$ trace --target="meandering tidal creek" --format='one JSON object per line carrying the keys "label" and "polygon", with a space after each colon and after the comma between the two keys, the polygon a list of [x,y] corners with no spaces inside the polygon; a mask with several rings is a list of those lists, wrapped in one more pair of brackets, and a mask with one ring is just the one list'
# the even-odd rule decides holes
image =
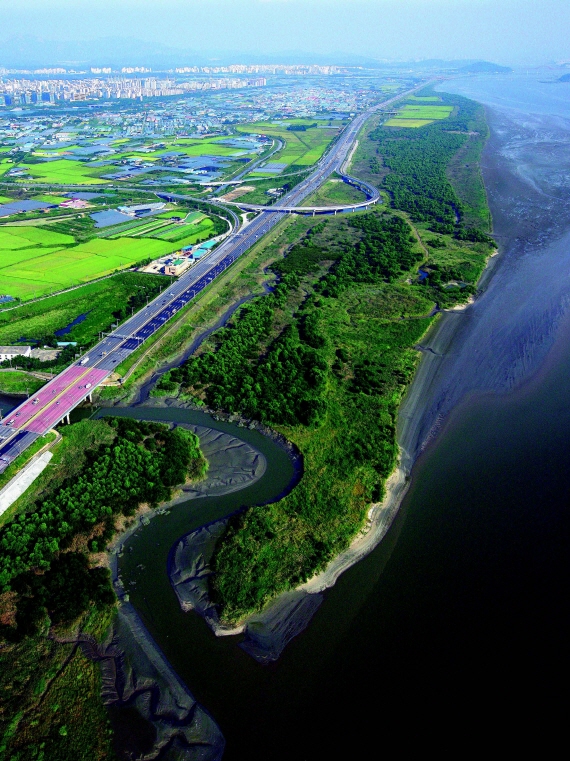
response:
{"label": "meandering tidal creek", "polygon": [[[180,536],[241,506],[271,500],[286,488],[294,473],[285,451],[255,432],[209,421],[258,447],[267,458],[267,471],[257,483],[231,495],[194,499],[142,528],[128,541],[121,562],[121,575],[137,611],[180,676],[221,728],[227,742],[224,759],[253,761],[368,758],[390,738],[401,748],[413,740],[427,749],[453,725],[463,739],[478,736],[495,723],[505,726],[505,711],[533,715],[562,687],[566,674],[560,667],[567,649],[568,619],[562,588],[568,568],[570,473],[570,84],[549,84],[514,75],[449,82],[441,86],[487,104],[491,135],[482,162],[500,252],[485,275],[481,298],[465,312],[445,315],[424,345],[430,347],[401,412],[399,435],[405,458],[414,463],[410,489],[386,538],[369,556],[341,576],[304,632],[289,644],[277,662],[262,666],[238,647],[239,637],[216,638],[197,614],[181,611],[167,574],[168,554]],[[170,419],[186,420],[190,412],[169,410]],[[150,410],[137,407],[128,413],[149,418]],[[410,737],[399,735],[403,719]]]}

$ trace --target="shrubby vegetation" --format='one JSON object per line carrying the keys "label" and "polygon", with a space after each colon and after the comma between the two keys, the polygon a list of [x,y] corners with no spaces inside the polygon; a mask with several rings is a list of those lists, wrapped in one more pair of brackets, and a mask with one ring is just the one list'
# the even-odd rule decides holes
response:
{"label": "shrubby vegetation", "polygon": [[[455,106],[449,118],[417,129],[391,128],[380,126],[369,135],[370,139],[376,143],[378,157],[371,160],[371,170],[379,173],[383,170],[379,160],[388,171],[381,184],[390,194],[394,208],[406,211],[415,222],[433,222],[433,230],[437,232],[450,233],[462,228],[465,206],[448,177],[449,166],[453,159],[469,140],[476,126],[481,130],[480,105],[463,97],[444,94],[443,99],[444,104]],[[463,237],[464,240],[475,240],[471,237]],[[459,234],[472,235],[471,231]]]}
{"label": "shrubby vegetation", "polygon": [[[107,603],[112,595],[107,574],[95,569],[89,569],[84,554],[73,559],[64,557],[75,538],[83,533],[92,551],[102,550],[113,533],[115,517],[120,514],[131,515],[142,501],[153,504],[170,499],[172,487],[185,482],[188,477],[199,475],[205,465],[195,435],[181,428],[169,429],[166,425],[122,418],[108,418],[106,422],[115,434],[113,440],[87,452],[83,468],[65,480],[29,511],[20,514],[0,529],[0,591],[12,590],[18,594],[17,627],[4,626],[0,632],[7,637],[19,637],[30,632],[45,615],[46,608],[53,621],[70,620],[78,615],[89,601]],[[68,581],[75,573],[78,583]]]}
{"label": "shrubby vegetation", "polygon": [[[215,350],[191,357],[181,368],[171,371],[158,387],[168,391],[174,382],[203,391],[205,400],[211,408],[238,411],[247,416],[273,423],[288,425],[316,423],[325,411],[323,400],[328,370],[325,345],[314,300],[308,300],[299,310],[295,319],[270,341],[276,311],[283,309],[289,292],[299,288],[299,276],[303,276],[327,255],[321,248],[311,245],[310,239],[303,245],[295,246],[290,255],[275,267],[284,275],[273,293],[243,308],[239,317],[217,334]],[[317,290],[328,296],[337,296],[352,284],[391,282],[422,256],[411,247],[409,226],[399,218],[368,214],[350,221],[350,226],[359,232],[360,243],[355,247],[347,247],[331,254],[337,258],[329,273],[317,284]]]}
{"label": "shrubby vegetation", "polygon": [[[185,391],[204,400],[211,406],[263,420],[273,426],[298,445],[304,456],[305,474],[292,493],[273,505],[251,508],[233,517],[214,554],[213,594],[225,622],[233,624],[280,592],[307,580],[347,546],[363,524],[369,504],[384,497],[384,485],[397,460],[396,419],[401,396],[412,377],[418,356],[413,349],[433,320],[434,301],[451,305],[464,300],[473,289],[489,251],[488,244],[426,234],[435,243],[428,260],[404,218],[376,211],[317,223],[272,266],[282,279],[275,293],[250,303],[229,326],[212,337],[208,349],[170,376]],[[421,261],[428,275],[420,284],[416,268]]]}
{"label": "shrubby vegetation", "polygon": [[181,384],[183,391],[203,399],[210,405],[264,421],[276,427],[300,446],[305,462],[305,476],[292,493],[274,505],[251,509],[233,518],[214,558],[216,572],[214,593],[225,620],[234,621],[248,611],[257,608],[277,592],[303,581],[346,547],[364,519],[367,505],[382,495],[384,482],[394,466],[397,450],[395,442],[395,417],[401,393],[412,375],[417,355],[411,348],[428,326],[430,305],[421,292],[409,293],[399,282],[423,256],[405,220],[376,211],[361,215],[317,223],[272,268],[282,277],[274,291],[245,306],[229,326],[217,332],[210,341],[208,349],[169,374],[164,383]]}
{"label": "shrubby vegetation", "polygon": [[367,214],[350,220],[348,225],[362,231],[362,236],[358,245],[345,251],[322,282],[319,288],[325,295],[338,296],[341,291],[357,283],[393,282],[398,276],[407,271],[417,262],[422,260],[423,254],[412,246],[414,239],[406,222],[398,217],[380,217],[374,214]]}

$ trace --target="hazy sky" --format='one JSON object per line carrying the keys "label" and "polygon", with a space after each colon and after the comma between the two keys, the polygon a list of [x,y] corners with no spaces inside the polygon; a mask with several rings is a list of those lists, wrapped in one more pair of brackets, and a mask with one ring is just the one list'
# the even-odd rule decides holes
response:
{"label": "hazy sky", "polygon": [[15,36],[29,35],[54,40],[90,39],[113,36],[130,37],[203,52],[232,50],[259,53],[302,50],[317,53],[345,52],[399,60],[432,57],[457,58],[483,58],[509,63],[570,59],[570,0],[111,0],[0,0],[0,42]]}

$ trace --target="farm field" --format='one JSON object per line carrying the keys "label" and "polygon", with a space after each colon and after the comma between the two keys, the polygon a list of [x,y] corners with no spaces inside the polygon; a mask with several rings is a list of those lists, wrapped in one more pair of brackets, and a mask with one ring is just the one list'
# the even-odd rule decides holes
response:
{"label": "farm field", "polygon": [[[231,156],[243,153],[243,149],[220,144],[216,139],[208,140],[181,140],[168,141],[166,147],[148,152],[144,151],[138,151],[135,149],[113,154],[110,158],[113,160],[128,159],[140,159],[144,161],[155,161],[165,155],[175,152],[182,153],[188,156],[200,156],[204,155],[221,156]],[[219,140],[228,138],[224,137]]]}
{"label": "farm field", "polygon": [[231,156],[243,153],[243,151],[230,146],[222,145],[215,142],[184,142],[180,141],[172,144],[170,148],[159,151],[154,155],[159,156],[175,151],[182,153],[192,157],[205,155],[226,156]]}
{"label": "farm field", "polygon": [[[186,216],[187,221],[183,223],[172,222],[170,217],[175,211],[165,212],[166,218],[153,218],[105,231],[104,236],[100,236],[78,243],[73,235],[53,231],[43,226],[0,225],[0,277],[2,281],[2,292],[24,300],[35,298],[87,282],[126,268],[148,259],[156,259],[183,247],[202,242],[213,236],[215,229],[214,221],[200,212],[192,212]],[[183,209],[177,216],[187,214]]]}
{"label": "farm field", "polygon": [[196,242],[204,240],[212,234],[214,225],[213,221],[200,212],[193,212],[188,215],[184,223],[174,223],[170,221],[174,214],[180,217],[180,212],[167,212],[164,219],[163,214],[137,226],[130,225],[122,229],[116,229],[113,234],[103,236],[108,240],[127,239],[150,239],[173,242],[184,241],[184,245],[191,245]]}
{"label": "farm field", "polygon": [[391,127],[416,128],[422,127],[433,123],[433,120],[429,119],[425,119],[403,118],[394,117],[385,122],[385,126]]}
{"label": "farm field", "polygon": [[91,344],[96,340],[100,331],[107,330],[116,319],[117,311],[123,309],[130,315],[130,306],[136,308],[146,302],[146,296],[156,295],[166,280],[163,276],[133,272],[124,272],[105,280],[87,284],[69,292],[52,296],[37,302],[25,303],[14,309],[0,311],[0,345],[11,345],[23,337],[31,341],[51,336],[70,325],[79,317],[86,316],[57,340],[63,341],[75,341],[84,346]]}
{"label": "farm field", "polygon": [[[88,164],[82,162],[65,159],[64,158],[53,161],[36,164],[27,164],[23,163],[18,166],[28,171],[32,178],[38,181],[57,184],[106,184],[108,181],[97,176],[97,172],[99,168],[90,168]],[[103,168],[108,171],[108,167]]]}
{"label": "farm field", "polygon": [[24,248],[28,248],[34,245],[39,246],[53,246],[74,244],[75,240],[72,236],[42,228],[16,226],[2,225],[0,228],[0,252],[2,252],[0,262],[0,267],[2,267],[4,258],[4,252]]}
{"label": "farm field", "polygon": [[419,118],[436,120],[447,118],[453,110],[453,106],[411,105],[405,105],[400,113],[400,118]]}
{"label": "farm field", "polygon": [[437,96],[420,96],[412,95],[408,97],[408,101],[411,101],[421,103],[441,103],[441,99]]}
{"label": "farm field", "polygon": [[192,212],[186,213],[185,209],[174,209],[172,210],[164,212],[156,216],[159,219],[166,219],[179,218],[184,219],[186,223],[197,221],[195,220],[202,216],[202,212]]}
{"label": "farm field", "polygon": [[34,200],[47,203],[60,204],[71,199],[65,196],[59,196],[47,194],[45,195],[39,195],[33,196],[32,200]]}
{"label": "farm field", "polygon": [[[188,237],[195,238],[195,243],[199,240],[205,240],[208,236],[213,227],[213,221],[206,217],[201,222],[179,225],[172,225],[164,230],[160,230],[155,233],[147,233],[145,237],[151,237],[173,242],[177,242]],[[184,245],[190,245],[188,242]]]}
{"label": "farm field", "polygon": [[[260,133],[279,138],[284,141],[285,145],[281,151],[271,156],[271,162],[300,166],[310,166],[319,160],[330,143],[337,133],[336,129],[319,129],[319,127],[310,128],[305,131],[291,131],[287,129],[287,125],[279,125],[266,122],[255,123],[237,126],[237,131],[251,133]],[[297,120],[291,120],[290,124],[303,124],[307,126],[311,124],[328,124],[328,122],[316,122],[316,120]]]}
{"label": "farm field", "polygon": [[385,126],[390,127],[403,127],[418,128],[434,122],[435,121],[448,118],[453,110],[453,106],[419,105],[412,105],[408,104],[398,111],[398,115],[385,122]]}
{"label": "farm field", "polygon": [[[186,238],[176,244],[168,241],[149,238],[96,239],[63,248],[60,244],[75,243],[73,238],[41,228],[25,228],[19,227],[14,229],[18,233],[13,235],[6,234],[7,227],[0,230],[0,277],[3,283],[2,290],[10,295],[26,300],[87,282],[133,265],[143,260],[158,258],[171,252],[182,245],[190,245]],[[26,237],[31,234],[33,241],[21,236],[24,228]],[[64,240],[53,240],[56,236]]]}

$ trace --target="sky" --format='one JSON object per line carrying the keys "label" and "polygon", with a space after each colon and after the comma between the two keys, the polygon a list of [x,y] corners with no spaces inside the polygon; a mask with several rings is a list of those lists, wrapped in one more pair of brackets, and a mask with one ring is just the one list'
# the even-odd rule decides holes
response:
{"label": "sky", "polygon": [[509,64],[540,63],[570,59],[570,0],[0,0],[0,66],[2,57],[2,43],[14,37],[36,37],[48,40],[90,40],[109,37],[130,38],[215,55],[217,50],[261,54],[300,51],[333,56],[339,53],[393,60],[414,60],[428,58],[478,58]]}

